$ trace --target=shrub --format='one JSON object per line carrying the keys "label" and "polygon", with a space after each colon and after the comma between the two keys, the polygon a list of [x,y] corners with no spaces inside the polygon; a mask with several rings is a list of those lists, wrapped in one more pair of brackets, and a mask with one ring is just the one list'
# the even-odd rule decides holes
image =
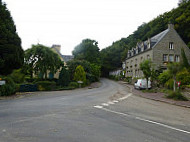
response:
{"label": "shrub", "polygon": [[69,88],[70,87],[78,88],[79,86],[77,82],[70,82],[69,84]]}
{"label": "shrub", "polygon": [[11,79],[12,78],[15,83],[23,83],[24,82],[25,74],[22,73],[21,69],[17,69],[19,70],[14,70],[10,75]]}
{"label": "shrub", "polygon": [[50,91],[55,89],[56,85],[57,84],[53,81],[39,81],[37,82],[36,83],[37,87],[38,85],[38,90],[41,91]]}
{"label": "shrub", "polygon": [[65,87],[60,87],[56,89],[57,91],[66,90],[72,90],[76,88],[72,86],[67,86]]}
{"label": "shrub", "polygon": [[164,87],[164,85],[171,77],[170,73],[168,72],[170,71],[165,71],[159,75],[158,78],[159,83],[163,85]]}
{"label": "shrub", "polygon": [[61,71],[60,72],[58,81],[58,85],[64,86],[68,86],[69,82],[70,82],[70,78],[69,71],[63,66]]}
{"label": "shrub", "polygon": [[7,77],[3,79],[7,82],[5,83],[7,84],[0,86],[0,96],[8,96],[12,95],[16,93],[17,87],[13,80],[9,77]]}
{"label": "shrub", "polygon": [[99,78],[91,74],[87,73],[86,76],[87,79],[91,82],[95,82],[99,80]]}
{"label": "shrub", "polygon": [[186,68],[183,69],[183,70],[178,73],[177,74],[176,79],[177,77],[177,81],[181,81],[181,85],[189,85],[190,83],[190,74]]}
{"label": "shrub", "polygon": [[188,99],[179,91],[173,92],[173,91],[168,94],[170,95],[167,95],[167,98],[170,98],[176,100],[188,101]]}
{"label": "shrub", "polygon": [[173,89],[173,85],[174,83],[173,79],[169,79],[165,84],[165,87],[169,89]]}
{"label": "shrub", "polygon": [[38,86],[35,84],[21,84],[19,87],[19,91],[22,92],[34,92],[38,90]]}
{"label": "shrub", "polygon": [[80,65],[76,67],[78,68],[75,69],[74,78],[75,81],[83,81],[83,85],[87,84],[86,83],[86,74],[83,67]]}

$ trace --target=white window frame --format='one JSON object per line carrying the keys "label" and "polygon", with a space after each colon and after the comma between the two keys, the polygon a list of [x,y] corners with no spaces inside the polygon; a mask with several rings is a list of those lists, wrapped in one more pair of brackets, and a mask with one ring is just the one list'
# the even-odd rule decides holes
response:
{"label": "white window frame", "polygon": [[169,48],[170,50],[174,50],[174,47],[173,42],[169,42]]}

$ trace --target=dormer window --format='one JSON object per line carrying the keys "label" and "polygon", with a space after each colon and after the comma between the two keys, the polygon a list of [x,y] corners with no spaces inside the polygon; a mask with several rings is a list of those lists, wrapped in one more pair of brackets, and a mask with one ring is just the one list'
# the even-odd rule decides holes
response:
{"label": "dormer window", "polygon": [[169,48],[170,50],[174,50],[173,43],[174,42],[170,42],[169,44]]}

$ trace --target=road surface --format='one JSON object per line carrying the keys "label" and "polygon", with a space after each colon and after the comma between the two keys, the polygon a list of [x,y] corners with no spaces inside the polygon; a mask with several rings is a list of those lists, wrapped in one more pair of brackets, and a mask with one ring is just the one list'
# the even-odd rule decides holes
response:
{"label": "road surface", "polygon": [[101,82],[102,83],[101,87],[92,89],[84,88],[68,91],[42,92],[36,93],[29,97],[6,100],[0,100],[0,142],[190,142],[190,109],[142,98],[134,95],[130,93],[130,90],[123,85],[107,79],[102,79]]}

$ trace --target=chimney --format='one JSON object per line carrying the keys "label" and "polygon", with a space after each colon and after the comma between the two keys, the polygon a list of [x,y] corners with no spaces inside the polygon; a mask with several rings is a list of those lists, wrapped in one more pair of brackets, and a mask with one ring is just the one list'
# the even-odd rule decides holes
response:
{"label": "chimney", "polygon": [[174,29],[174,25],[170,23],[168,25],[168,29]]}
{"label": "chimney", "polygon": [[54,48],[60,52],[61,48],[61,45],[53,45],[52,48]]}

